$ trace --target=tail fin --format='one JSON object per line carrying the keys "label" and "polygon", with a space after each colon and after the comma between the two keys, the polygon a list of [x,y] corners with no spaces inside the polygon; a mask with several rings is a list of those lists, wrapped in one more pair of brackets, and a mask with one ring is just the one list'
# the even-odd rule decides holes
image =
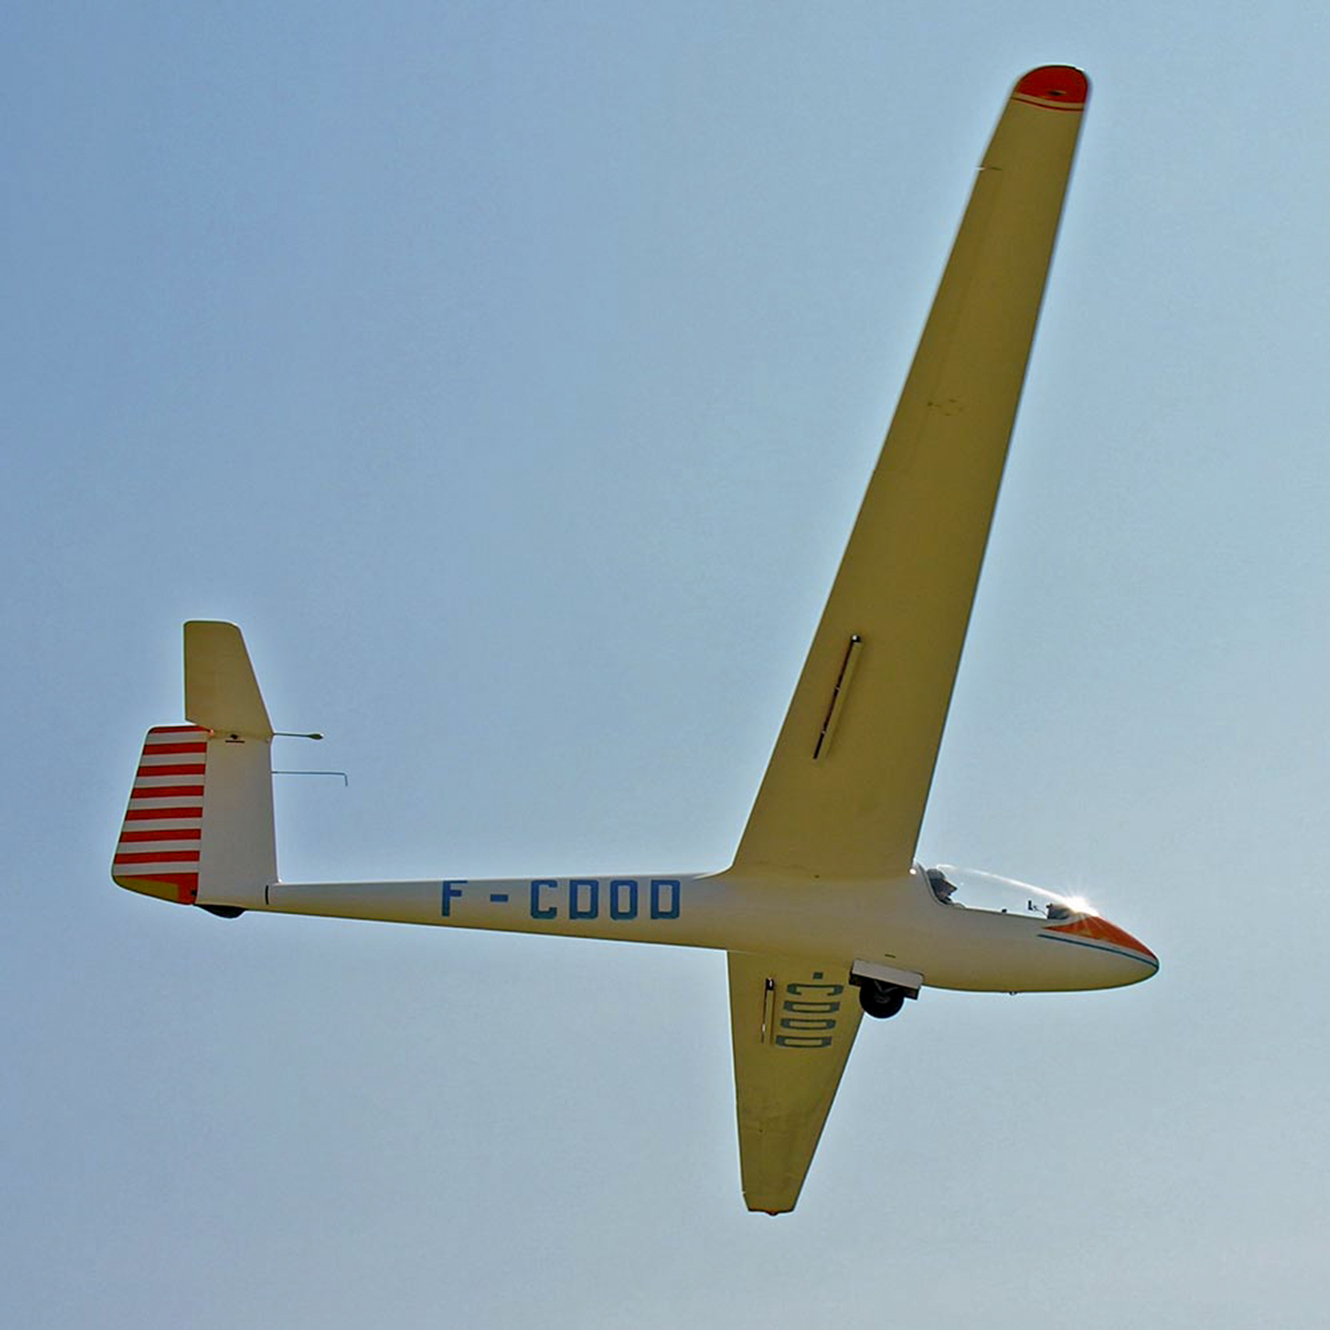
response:
{"label": "tail fin", "polygon": [[112,867],[112,878],[123,887],[177,903],[241,908],[263,904],[265,888],[277,879],[270,754],[273,733],[240,631],[232,624],[196,621],[185,624],[185,696],[189,725],[154,727],[147,735]]}

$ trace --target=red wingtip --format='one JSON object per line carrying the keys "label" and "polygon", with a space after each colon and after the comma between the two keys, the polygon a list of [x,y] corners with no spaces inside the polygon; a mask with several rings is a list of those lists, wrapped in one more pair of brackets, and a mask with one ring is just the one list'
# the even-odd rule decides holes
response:
{"label": "red wingtip", "polygon": [[1049,65],[1032,70],[1019,80],[1012,94],[1014,98],[1045,107],[1078,110],[1085,106],[1089,93],[1089,81],[1082,71],[1070,66]]}

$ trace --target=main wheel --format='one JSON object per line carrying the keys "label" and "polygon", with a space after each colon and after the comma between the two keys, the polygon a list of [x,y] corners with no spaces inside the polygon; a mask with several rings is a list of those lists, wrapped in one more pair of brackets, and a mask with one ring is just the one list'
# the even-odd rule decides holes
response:
{"label": "main wheel", "polygon": [[866,1014],[877,1019],[885,1019],[897,1015],[903,1007],[906,995],[903,989],[881,980],[865,980],[858,985],[861,1007]]}

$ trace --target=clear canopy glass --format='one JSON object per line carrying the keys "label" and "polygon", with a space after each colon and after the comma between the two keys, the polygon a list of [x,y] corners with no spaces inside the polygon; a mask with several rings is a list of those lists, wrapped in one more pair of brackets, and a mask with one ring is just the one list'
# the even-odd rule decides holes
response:
{"label": "clear canopy glass", "polygon": [[921,870],[935,897],[942,903],[959,907],[983,909],[1002,913],[1023,914],[1055,920],[1068,920],[1098,913],[1082,896],[1057,892],[1015,879],[981,870],[943,864],[935,867]]}

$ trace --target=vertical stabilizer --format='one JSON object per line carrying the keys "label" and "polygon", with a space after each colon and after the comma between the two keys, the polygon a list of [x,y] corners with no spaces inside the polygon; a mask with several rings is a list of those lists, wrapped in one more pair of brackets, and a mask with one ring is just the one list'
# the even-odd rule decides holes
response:
{"label": "vertical stabilizer", "polygon": [[122,887],[178,903],[241,908],[263,905],[266,887],[277,879],[271,772],[272,729],[240,630],[232,624],[194,621],[184,625],[186,715],[193,724],[153,727],[146,738],[112,867],[112,877]]}

